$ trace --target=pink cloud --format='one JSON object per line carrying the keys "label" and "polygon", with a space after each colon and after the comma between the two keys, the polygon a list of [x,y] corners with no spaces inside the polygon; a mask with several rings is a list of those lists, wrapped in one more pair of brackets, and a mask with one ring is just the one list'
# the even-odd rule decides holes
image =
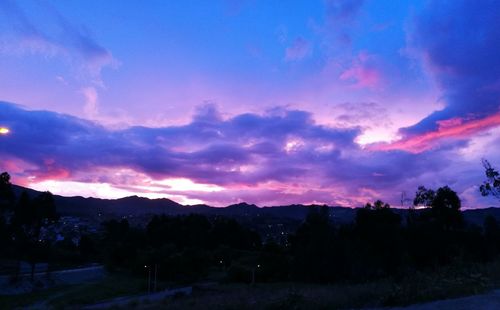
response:
{"label": "pink cloud", "polygon": [[376,88],[380,86],[382,82],[382,74],[375,64],[375,57],[365,52],[361,52],[358,56],[353,62],[351,67],[341,73],[339,77],[340,80],[345,81],[352,83],[352,86],[356,88]]}
{"label": "pink cloud", "polygon": [[405,138],[390,144],[377,144],[370,148],[371,150],[382,151],[401,150],[413,153],[420,153],[434,148],[437,144],[445,139],[461,139],[470,137],[479,132],[499,126],[500,126],[500,113],[499,113],[480,119],[465,121],[461,118],[457,118],[441,121],[440,120],[438,130],[418,135]]}

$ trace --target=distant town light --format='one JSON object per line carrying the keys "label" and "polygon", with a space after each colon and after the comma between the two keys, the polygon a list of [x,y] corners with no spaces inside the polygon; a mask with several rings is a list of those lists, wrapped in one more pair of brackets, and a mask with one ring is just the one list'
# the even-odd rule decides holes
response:
{"label": "distant town light", "polygon": [[5,135],[9,133],[10,132],[9,128],[5,127],[0,127],[0,133],[1,135]]}

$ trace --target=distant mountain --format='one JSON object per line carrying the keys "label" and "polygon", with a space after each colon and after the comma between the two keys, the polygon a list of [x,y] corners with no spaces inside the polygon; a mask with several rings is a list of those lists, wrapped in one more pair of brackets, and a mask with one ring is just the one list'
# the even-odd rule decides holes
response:
{"label": "distant mountain", "polygon": [[[301,221],[306,217],[309,209],[312,205],[302,205],[298,204],[282,206],[260,207],[253,204],[239,203],[220,208],[210,206],[202,204],[185,206],[166,198],[158,199],[151,199],[135,196],[116,199],[85,198],[80,196],[68,197],[54,195],[58,212],[62,215],[69,215],[95,218],[101,216],[110,217],[139,216],[159,214],[172,215],[199,214],[214,216],[224,216],[250,219],[258,217],[267,217]],[[484,209],[466,210],[463,213],[467,222],[482,226],[486,216],[491,215],[500,222],[500,208],[488,208]],[[355,219],[356,209],[335,206],[330,209],[333,222],[339,224],[351,223]],[[32,189],[14,185],[14,191],[18,196],[24,189],[33,197],[41,193]],[[392,209],[405,218],[408,211],[404,209]]]}
{"label": "distant mountain", "polygon": [[485,218],[490,215],[493,216],[500,224],[500,208],[499,208],[489,207],[491,208],[477,209],[472,209],[463,211],[464,217],[467,222],[473,224],[481,226],[485,223],[484,222]]}
{"label": "distant mountain", "polygon": [[[303,205],[276,206],[268,207],[261,207],[251,204],[243,203],[235,204],[220,208],[208,206],[203,204],[195,205],[182,205],[166,198],[158,199],[151,199],[135,196],[116,199],[85,198],[79,196],[69,197],[54,195],[58,212],[62,215],[70,215],[83,217],[114,216],[118,217],[127,216],[135,216],[159,214],[173,215],[192,214],[217,215],[231,217],[245,217],[250,218],[263,216],[297,220],[302,220],[307,216],[309,206]],[[332,207],[335,211],[332,216],[336,222],[348,222],[353,221],[355,213],[353,209],[338,207]],[[24,190],[26,191],[33,197],[41,193],[32,189],[14,185],[14,190],[17,196]]]}
{"label": "distant mountain", "polygon": [[[88,217],[93,217],[101,215],[114,215],[118,216],[150,214],[181,214],[185,213],[185,207],[169,199],[164,198],[160,199],[151,199],[135,196],[126,197],[118,199],[85,198],[80,196],[68,197],[54,195],[55,200],[58,212],[62,215],[70,215]],[[41,193],[32,189],[26,188],[20,186],[14,185],[14,191],[18,196],[22,191],[26,191],[33,197]]]}

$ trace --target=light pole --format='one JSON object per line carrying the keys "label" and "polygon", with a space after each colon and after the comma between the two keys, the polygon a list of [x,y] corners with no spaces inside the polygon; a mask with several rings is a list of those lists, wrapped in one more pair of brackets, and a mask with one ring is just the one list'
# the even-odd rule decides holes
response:
{"label": "light pole", "polygon": [[157,264],[155,264],[154,279],[154,285],[153,292],[156,292],[157,290]]}
{"label": "light pole", "polygon": [[152,293],[151,292],[151,270],[150,266],[146,265],[143,267],[148,269],[148,294]]}
{"label": "light pole", "polygon": [[252,279],[251,284],[254,285],[255,283],[255,277],[256,269],[260,268],[261,266],[259,263],[256,267],[252,268]]}

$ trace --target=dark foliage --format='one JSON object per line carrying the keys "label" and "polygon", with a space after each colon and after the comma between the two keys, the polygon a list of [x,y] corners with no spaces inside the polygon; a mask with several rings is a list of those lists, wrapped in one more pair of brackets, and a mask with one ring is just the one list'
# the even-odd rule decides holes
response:
{"label": "dark foliage", "polygon": [[0,212],[4,212],[6,210],[12,210],[13,207],[15,202],[15,196],[13,192],[11,183],[10,182],[10,175],[6,172],[4,172],[0,174]]}
{"label": "dark foliage", "polygon": [[335,246],[335,233],[329,218],[329,211],[327,207],[321,207],[317,208],[312,208],[305,221],[299,228],[291,240],[293,260],[293,277],[304,281],[321,282],[326,282],[336,277],[334,265],[338,250]]}
{"label": "dark foliage", "polygon": [[127,270],[137,274],[143,274],[156,264],[158,274],[162,279],[180,281],[193,281],[205,276],[211,266],[223,267],[230,262],[235,251],[256,251],[261,247],[260,235],[243,227],[232,219],[216,218],[210,221],[207,217],[200,215],[189,215],[176,217],[160,216],[154,216],[145,229],[131,228],[126,220],[119,222],[113,220],[103,224],[105,232],[103,242],[104,255],[106,264],[110,270]]}
{"label": "dark foliage", "polygon": [[480,187],[480,191],[483,196],[488,196],[490,195],[500,199],[500,173],[495,169],[491,165],[487,160],[483,159],[482,163],[485,169],[485,174],[487,179]]}
{"label": "dark foliage", "polygon": [[1,209],[0,224],[0,241],[3,251],[3,258],[8,258],[28,261],[31,265],[31,278],[33,279],[35,264],[41,261],[48,261],[51,255],[53,241],[46,232],[49,227],[57,222],[58,218],[54,198],[50,192],[45,192],[32,199],[27,192],[22,192],[17,202],[10,183],[10,175],[5,172],[0,175],[0,205]]}
{"label": "dark foliage", "polygon": [[0,201],[3,205],[0,220],[0,244],[3,248],[2,257],[32,262],[49,261],[61,263],[103,262],[111,272],[128,273],[143,277],[155,273],[160,281],[195,282],[215,273],[224,275],[226,280],[246,283],[292,281],[324,283],[341,282],[362,282],[387,277],[400,279],[421,271],[430,272],[455,264],[484,262],[498,258],[500,254],[500,224],[492,217],[486,217],[483,228],[465,224],[462,216],[460,197],[447,186],[434,190],[419,186],[414,199],[414,208],[405,216],[380,200],[357,209],[354,223],[334,226],[332,209],[325,206],[310,206],[308,216],[282,244],[271,240],[262,244],[260,235],[234,219],[217,216],[209,217],[202,215],[166,216],[154,216],[145,227],[133,226],[125,219],[103,222],[101,232],[81,236],[77,244],[69,239],[55,241],[45,232],[58,218],[53,197],[48,192],[32,199],[25,191],[16,199],[11,197],[10,179],[7,173],[0,176]]}
{"label": "dark foliage", "polygon": [[420,186],[417,191],[414,201],[414,206],[422,206],[428,209],[421,212],[419,220],[426,225],[436,225],[445,230],[453,230],[462,229],[464,224],[462,215],[460,211],[461,205],[461,201],[457,194],[447,186],[439,188],[437,191]]}

